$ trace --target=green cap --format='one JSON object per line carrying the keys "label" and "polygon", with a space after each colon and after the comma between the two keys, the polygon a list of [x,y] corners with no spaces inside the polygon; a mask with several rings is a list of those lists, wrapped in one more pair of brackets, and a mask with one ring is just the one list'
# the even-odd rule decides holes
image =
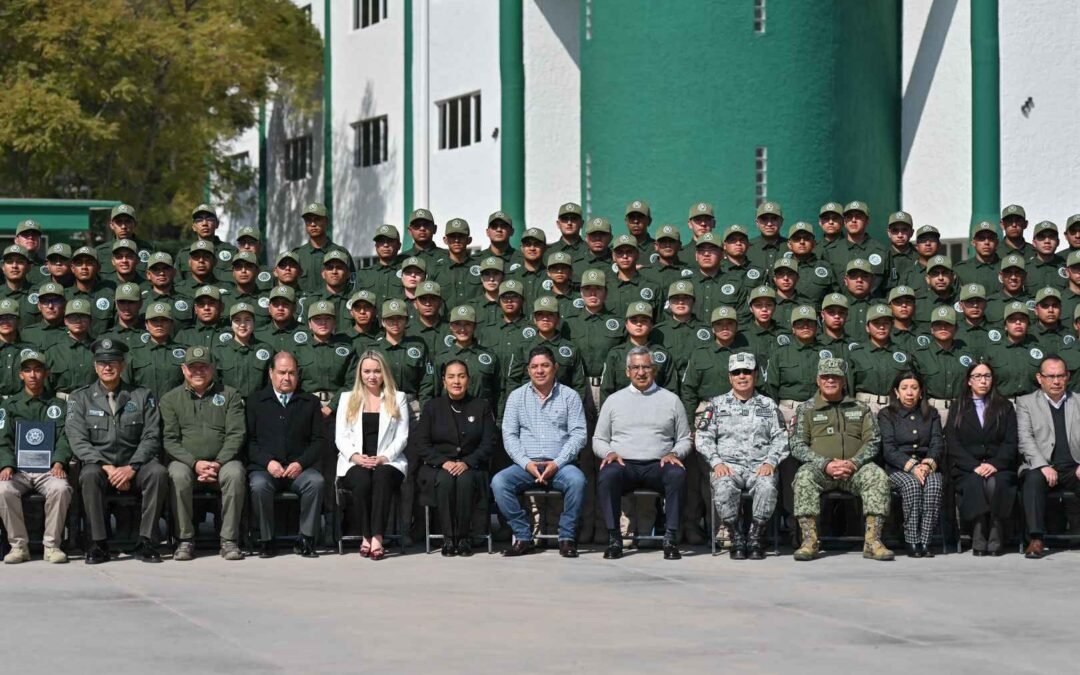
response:
{"label": "green cap", "polygon": [[606,287],[606,277],[604,271],[597,269],[590,269],[583,272],[580,284],[581,288],[592,286]]}
{"label": "green cap", "polygon": [[520,240],[523,242],[527,239],[535,240],[545,245],[546,245],[546,236],[543,230],[533,227],[535,228],[527,228],[523,233]]}
{"label": "green cap", "polygon": [[133,240],[125,238],[123,239],[119,239],[114,241],[111,247],[111,252],[116,252],[117,250],[126,249],[134,252],[138,252],[138,244]]}
{"label": "green cap", "polygon": [[696,297],[695,287],[691,281],[681,280],[671,284],[668,289],[668,297],[683,295],[685,296]]}
{"label": "green cap", "polygon": [[358,290],[350,296],[346,305],[346,309],[351,309],[357,301],[365,302],[372,306],[373,308],[377,306],[376,294],[371,291],[367,290]]}
{"label": "green cap", "polygon": [[817,372],[817,376],[829,376],[846,377],[847,364],[842,358],[829,357],[820,359],[818,363]]}
{"label": "green cap", "polygon": [[428,280],[421,283],[418,286],[415,293],[416,297],[433,296],[442,299],[440,283]]}
{"label": "green cap", "polygon": [[94,362],[111,362],[122,361],[126,352],[128,352],[128,346],[122,341],[107,337],[96,340],[91,346],[92,353]]}
{"label": "green cap", "polygon": [[812,305],[804,304],[793,309],[790,316],[790,322],[793,327],[796,321],[804,320],[817,321],[817,313]]}
{"label": "green cap", "polygon": [[408,318],[408,313],[406,303],[400,299],[390,299],[383,302],[380,315],[383,319],[395,317],[399,317]]}
{"label": "green cap", "polygon": [[203,203],[204,204],[200,204],[194,208],[191,214],[193,219],[200,213],[208,213],[216,219],[218,217],[215,209],[211,205]]}
{"label": "green cap", "polygon": [[843,294],[837,293],[830,293],[823,298],[821,305],[822,310],[836,306],[841,307],[845,309],[849,309],[849,303],[847,299]]}
{"label": "green cap", "polygon": [[1071,267],[1075,265],[1080,265],[1080,250],[1076,250],[1069,253],[1067,260],[1067,266]]}
{"label": "green cap", "polygon": [[723,232],[722,240],[726,242],[728,238],[736,234],[741,234],[749,238],[749,232],[745,226],[738,224],[730,224]]}
{"label": "green cap", "polygon": [[92,316],[92,310],[90,302],[86,299],[82,298],[77,298],[67,303],[65,309],[65,316],[70,315],[81,315]]}
{"label": "green cap", "polygon": [[400,241],[400,234],[398,230],[394,225],[385,224],[380,226],[374,231],[373,240],[377,240],[380,238],[388,238],[396,241]]}
{"label": "green cap", "polygon": [[639,213],[651,218],[651,212],[649,204],[643,200],[635,200],[629,203],[628,203],[625,209],[625,215],[629,215],[632,213]]}
{"label": "green cap", "polygon": [[288,250],[280,253],[276,258],[275,262],[275,266],[280,265],[282,261],[287,260],[291,260],[299,265],[300,261],[296,255],[294,251]]}
{"label": "green cap", "polygon": [[643,301],[637,301],[629,304],[626,311],[625,318],[629,319],[629,318],[637,316],[646,316],[650,318],[653,316],[653,309],[651,304]]}
{"label": "green cap", "polygon": [[1005,305],[1002,311],[1002,315],[1001,320],[1004,321],[1014,314],[1022,314],[1030,319],[1030,312],[1027,306],[1024,302],[1016,301],[1011,301]]}
{"label": "green cap", "polygon": [[197,299],[203,297],[209,297],[220,302],[221,296],[221,292],[219,288],[209,285],[205,285],[198,288],[195,293],[194,298]]}
{"label": "green cap", "polygon": [[43,284],[39,287],[37,292],[39,298],[54,295],[64,297],[65,293],[64,287],[60,284],[51,281]]}
{"label": "green cap", "polygon": [[56,256],[65,259],[70,259],[72,256],[72,250],[71,246],[65,243],[58,243],[49,247],[46,253],[46,259]]}
{"label": "green cap", "polygon": [[245,263],[253,265],[257,267],[258,265],[258,260],[254,253],[247,251],[242,251],[234,255],[231,262],[232,266],[236,266],[237,263]]}
{"label": "green cap", "polygon": [[999,266],[1000,272],[1010,268],[1017,268],[1021,270],[1026,270],[1026,264],[1024,259],[1021,255],[1015,254],[1009,254],[1002,259]]}
{"label": "green cap", "polygon": [[541,296],[534,301],[533,312],[549,312],[559,314],[559,309],[558,300],[552,296]]}
{"label": "green cap", "polygon": [[658,228],[655,235],[655,240],[670,239],[679,242],[681,245],[681,231],[675,225],[665,224]]}
{"label": "green cap", "polygon": [[557,251],[549,254],[547,258],[546,265],[548,268],[556,265],[561,265],[572,266],[573,262],[572,256],[564,251]]}
{"label": "green cap", "polygon": [[73,251],[72,260],[73,260],[81,256],[91,257],[94,261],[98,261],[98,256],[96,250],[92,247],[88,246],[84,246]]}
{"label": "green cap", "polygon": [[513,222],[511,216],[506,212],[499,210],[490,214],[487,221],[489,226],[498,221],[502,221],[503,222],[512,228],[513,226]]}
{"label": "green cap", "polygon": [[711,245],[720,248],[722,245],[722,240],[717,236],[715,232],[706,232],[699,236],[694,242],[695,248],[698,248],[704,245]]}
{"label": "green cap", "polygon": [[804,221],[799,221],[789,226],[787,236],[790,238],[797,233],[804,232],[808,234],[812,237],[816,237],[815,230],[813,225]]}
{"label": "green cap", "polygon": [[317,317],[324,316],[336,317],[336,310],[333,302],[321,300],[314,303],[310,306],[306,308],[305,312],[308,319],[312,319]]}
{"label": "green cap", "polygon": [[1068,217],[1066,224],[1066,231],[1070,230],[1074,225],[1080,225],[1080,214],[1075,214]]}
{"label": "green cap", "polygon": [[837,202],[828,202],[821,206],[819,210],[819,217],[827,213],[834,213],[841,216],[844,211],[843,205]]}
{"label": "green cap", "polygon": [[938,267],[943,267],[951,271],[953,268],[952,260],[948,257],[943,255],[936,255],[929,259],[927,266],[928,271]]}
{"label": "green cap", "polygon": [[868,308],[864,322],[869,323],[874,320],[884,318],[892,319],[893,317],[891,309],[887,305],[878,303],[873,305]]}
{"label": "green cap", "polygon": [[771,201],[765,201],[758,206],[756,212],[756,218],[768,214],[774,215],[783,218],[783,211],[781,206],[779,203]]}
{"label": "green cap", "polygon": [[32,349],[25,349],[20,354],[19,365],[22,366],[29,362],[37,362],[43,366],[47,366],[47,360],[44,354]]}
{"label": "green cap", "polygon": [[476,323],[476,312],[474,307],[470,305],[460,305],[453,308],[448,319],[448,322],[462,321]]}
{"label": "green cap", "polygon": [[413,209],[408,222],[410,226],[416,221],[420,220],[429,221],[434,223],[434,218],[431,212],[427,209],[422,208]]}
{"label": "green cap", "polygon": [[414,256],[413,257],[409,257],[403,260],[400,267],[402,271],[410,267],[415,267],[420,269],[426,273],[426,261],[422,258]]}
{"label": "green cap", "polygon": [[322,264],[325,268],[328,262],[337,261],[347,266],[352,262],[350,255],[344,251],[339,249],[334,249],[323,256]]}
{"label": "green cap", "polygon": [[843,215],[852,212],[859,211],[865,214],[869,215],[869,207],[864,201],[854,200],[844,206]]}
{"label": "green cap", "polygon": [[964,301],[970,299],[986,299],[986,291],[984,286],[980,284],[966,284],[960,288],[959,300]]}
{"label": "green cap", "polygon": [[1037,305],[1047,298],[1054,298],[1061,302],[1061,294],[1059,290],[1055,288],[1047,286],[1038,290],[1035,296],[1035,304]]}
{"label": "green cap", "polygon": [[169,253],[162,251],[158,251],[151,254],[147,263],[148,268],[152,268],[156,265],[163,264],[169,267],[174,267],[174,261],[172,257]]}
{"label": "green cap", "polygon": [[887,225],[891,225],[895,223],[903,223],[913,227],[913,221],[911,215],[904,211],[898,211],[890,214]]}
{"label": "green cap", "polygon": [[118,216],[125,215],[135,219],[136,217],[134,207],[128,204],[121,204],[112,208],[110,215],[110,220],[117,218]]}
{"label": "green cap", "polygon": [[301,215],[303,216],[312,215],[323,217],[327,217],[327,207],[321,203],[313,202],[308,204],[307,204]]}
{"label": "green cap", "polygon": [[736,311],[733,307],[725,305],[719,305],[712,310],[710,316],[710,323],[714,323],[721,320],[737,320],[737,315]]}
{"label": "green cap", "polygon": [[607,218],[600,216],[590,218],[585,226],[584,231],[586,235],[597,232],[611,234],[611,225]]}
{"label": "green cap", "polygon": [[782,268],[798,273],[798,262],[792,257],[778,257],[774,262],[772,267],[774,272]]}
{"label": "green cap", "polygon": [[1025,210],[1022,206],[1015,204],[1010,204],[1002,209],[1001,214],[1001,219],[1011,216],[1018,216],[1026,220],[1026,214]]}
{"label": "green cap", "polygon": [[996,226],[988,221],[980,221],[973,227],[972,234],[972,238],[982,232],[989,232],[996,237],[998,235]]}
{"label": "green cap", "polygon": [[1033,236],[1038,236],[1041,232],[1050,231],[1057,235],[1058,231],[1056,224],[1050,221],[1044,220],[1036,224],[1033,229]]}
{"label": "green cap", "polygon": [[292,287],[283,285],[277,285],[269,292],[268,299],[271,301],[278,298],[282,298],[293,304],[296,302],[296,291]]}
{"label": "green cap", "polygon": [[114,294],[114,300],[118,302],[121,301],[138,302],[142,300],[141,290],[137,284],[129,283],[124,283],[117,287]]}
{"label": "green cap", "polygon": [[202,346],[195,346],[187,349],[183,363],[186,365],[200,364],[213,365],[211,350]]}
{"label": "green cap", "polygon": [[254,317],[255,313],[255,307],[249,303],[243,302],[239,302],[232,305],[229,310],[229,314],[230,318],[235,317],[238,313],[246,312],[250,314]]}
{"label": "green cap", "polygon": [[146,310],[145,316],[147,320],[157,318],[164,318],[172,320],[172,305],[168,302],[161,301],[151,304]]}
{"label": "green cap", "polygon": [[27,231],[35,231],[40,233],[42,230],[41,226],[36,220],[30,219],[26,219],[20,222],[19,222],[16,228],[16,235],[21,234]]}
{"label": "green cap", "polygon": [[193,242],[189,248],[189,252],[193,253],[198,252],[204,252],[213,255],[215,250],[214,244],[207,240],[200,239]]}
{"label": "green cap", "polygon": [[957,322],[957,316],[956,311],[953,307],[946,305],[942,305],[932,309],[930,316],[930,323],[941,322],[948,323],[955,326]]}
{"label": "green cap", "polygon": [[18,301],[10,298],[3,298],[0,302],[0,316],[12,316],[19,317],[19,308]]}
{"label": "green cap", "polygon": [[445,225],[444,235],[459,234],[470,236],[470,228],[468,222],[461,218],[452,218]]}
{"label": "green cap", "polygon": [[848,262],[845,269],[845,274],[855,270],[865,272],[869,274],[874,274],[873,266],[865,259],[861,258],[855,258]]}
{"label": "green cap", "polygon": [[16,244],[13,244],[6,247],[3,252],[3,257],[5,258],[10,255],[18,255],[24,257],[29,261],[30,258],[28,250],[20,245]]}
{"label": "green cap", "polygon": [[524,297],[524,286],[518,279],[509,279],[502,282],[499,287],[498,292],[499,297],[506,294],[515,294]]}
{"label": "green cap", "polygon": [[487,271],[494,270],[501,273],[504,272],[504,261],[500,258],[496,256],[489,256],[482,260],[479,266],[480,273]]}
{"label": "green cap", "polygon": [[908,297],[915,298],[916,296],[914,289],[905,285],[899,285],[890,290],[887,299],[890,304],[900,298]]}
{"label": "green cap", "polygon": [[696,217],[703,216],[714,217],[714,210],[711,204],[704,202],[698,202],[690,206],[688,215],[688,219],[692,219]]}
{"label": "green cap", "polygon": [[776,291],[771,287],[767,285],[762,285],[752,289],[749,295],[748,304],[752,304],[753,301],[760,298],[768,298],[775,301],[776,297]]}
{"label": "green cap", "polygon": [[921,237],[926,236],[935,236],[940,238],[940,234],[939,230],[935,227],[931,225],[924,225],[920,226],[916,232],[916,240]]}
{"label": "green cap", "polygon": [[581,216],[582,214],[582,209],[580,205],[572,202],[561,204],[558,211],[558,216],[562,216],[570,214]]}
{"label": "green cap", "polygon": [[620,247],[632,247],[636,252],[637,248],[637,242],[636,238],[629,234],[620,234],[611,242],[610,249],[613,251]]}
{"label": "green cap", "polygon": [[245,238],[250,238],[261,242],[261,235],[257,227],[246,226],[239,229],[236,238],[238,240]]}

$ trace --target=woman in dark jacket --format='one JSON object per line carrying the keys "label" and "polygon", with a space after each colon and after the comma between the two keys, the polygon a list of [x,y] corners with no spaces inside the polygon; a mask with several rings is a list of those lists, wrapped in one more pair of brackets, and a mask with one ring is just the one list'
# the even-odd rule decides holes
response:
{"label": "woman in dark jacket", "polygon": [[472,397],[468,393],[469,374],[467,364],[455,359],[447,363],[442,371],[443,394],[426,403],[413,436],[416,450],[424,462],[420,478],[421,485],[433,483],[443,535],[442,556],[471,556],[470,527],[473,513],[481,497],[486,495],[487,480],[484,474],[495,443],[496,431],[494,416],[486,399]]}
{"label": "woman in dark jacket", "polygon": [[968,367],[959,398],[953,402],[945,436],[952,476],[957,495],[961,521],[971,524],[973,555],[1002,555],[1002,521],[1012,513],[1016,492],[1017,476],[1015,471],[1018,455],[1018,440],[1016,415],[1012,404],[997,392],[994,371],[987,363],[976,363]]}
{"label": "woman in dark jacket", "polygon": [[944,437],[938,411],[928,405],[924,397],[924,382],[914,371],[902,371],[894,379],[890,392],[890,404],[877,413],[882,439],[882,454],[891,486],[900,491],[904,516],[904,535],[908,556],[913,557],[934,557],[928,544],[940,511],[942,483],[939,467],[944,454]]}

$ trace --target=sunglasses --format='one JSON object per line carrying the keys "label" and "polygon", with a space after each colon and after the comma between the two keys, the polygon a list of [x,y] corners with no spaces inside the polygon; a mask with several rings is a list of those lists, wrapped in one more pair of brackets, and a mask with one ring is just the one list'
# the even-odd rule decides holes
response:
{"label": "sunglasses", "polygon": [[736,376],[746,376],[750,375],[754,372],[749,369],[739,369],[731,371],[730,370],[730,374]]}

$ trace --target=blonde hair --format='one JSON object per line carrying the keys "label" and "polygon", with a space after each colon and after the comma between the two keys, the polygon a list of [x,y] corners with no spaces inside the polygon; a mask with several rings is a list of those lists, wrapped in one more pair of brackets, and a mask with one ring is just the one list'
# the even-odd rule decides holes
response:
{"label": "blonde hair", "polygon": [[382,374],[383,380],[383,396],[382,409],[394,420],[400,419],[401,413],[396,400],[397,388],[385,358],[378,352],[369,350],[364,352],[358,359],[354,384],[346,411],[346,421],[349,425],[355,423],[368,395],[362,376],[362,365],[365,360],[372,360],[377,363]]}

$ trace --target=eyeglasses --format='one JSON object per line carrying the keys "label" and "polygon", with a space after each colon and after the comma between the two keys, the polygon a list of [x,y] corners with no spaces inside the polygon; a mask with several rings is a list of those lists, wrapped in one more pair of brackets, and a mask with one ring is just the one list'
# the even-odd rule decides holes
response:
{"label": "eyeglasses", "polygon": [[651,370],[655,367],[651,365],[632,365],[627,367],[628,370],[636,372],[642,372]]}
{"label": "eyeglasses", "polygon": [[749,369],[739,369],[730,371],[730,375],[737,376],[746,376],[750,375],[754,372]]}
{"label": "eyeglasses", "polygon": [[974,374],[970,376],[970,379],[975,380],[988,380],[992,379],[992,375],[988,373],[982,373],[980,374]]}
{"label": "eyeglasses", "polygon": [[1039,377],[1050,380],[1060,380],[1067,379],[1068,375],[1066,374],[1048,374],[1038,373]]}

